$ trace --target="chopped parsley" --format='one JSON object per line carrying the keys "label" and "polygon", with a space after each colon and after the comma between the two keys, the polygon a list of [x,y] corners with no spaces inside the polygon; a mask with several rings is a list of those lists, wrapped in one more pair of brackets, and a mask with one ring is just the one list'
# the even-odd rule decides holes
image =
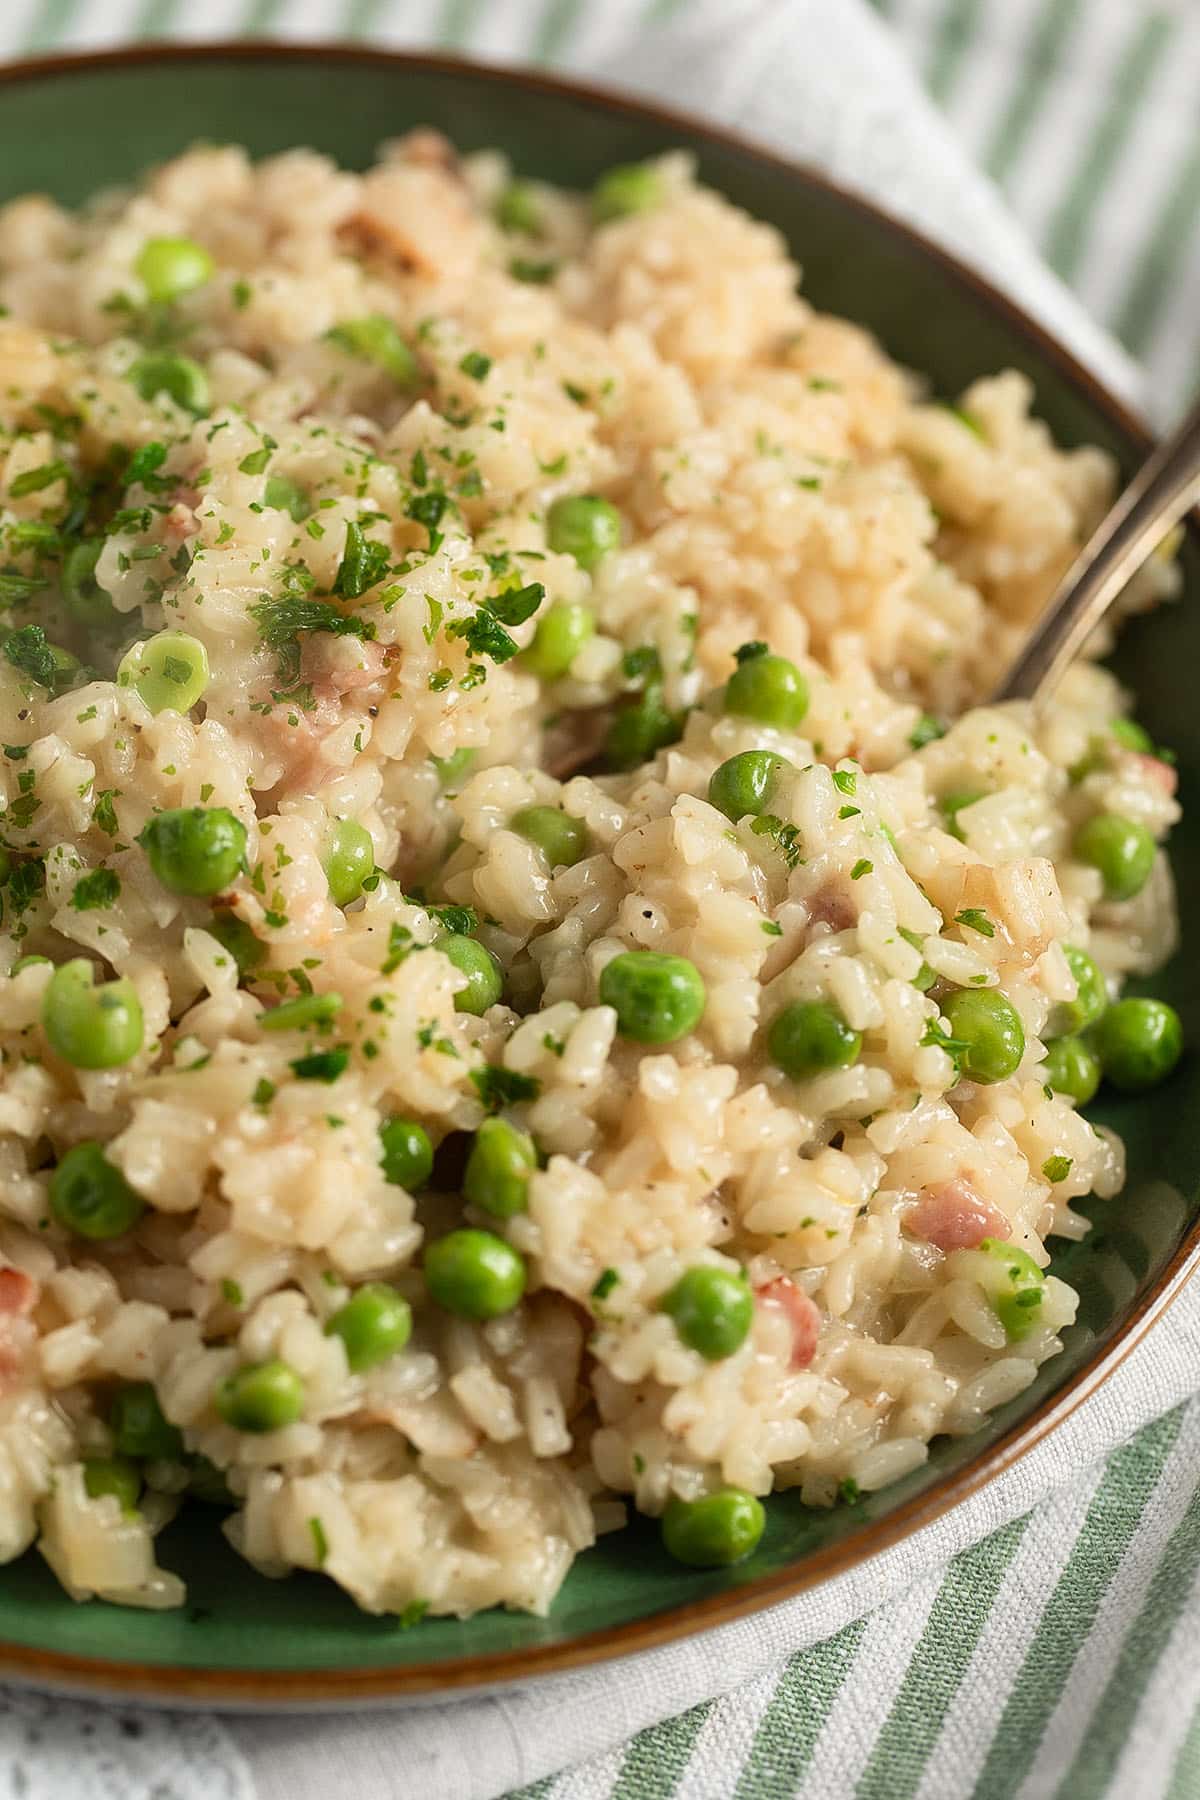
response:
{"label": "chopped parsley", "polygon": [[977,908],[964,908],[955,915],[955,922],[964,927],[968,928],[989,939],[995,937],[995,927],[985,910]]}
{"label": "chopped parsley", "polygon": [[471,351],[464,355],[458,364],[459,370],[475,381],[481,382],[485,379],[492,365],[491,358],[477,351]]}
{"label": "chopped parsley", "polygon": [[1042,1169],[1042,1173],[1045,1179],[1052,1183],[1058,1183],[1064,1181],[1068,1176],[1073,1165],[1073,1159],[1063,1155],[1053,1155],[1044,1162]]}
{"label": "chopped parsley", "polygon": [[471,653],[478,656],[486,655],[497,665],[505,663],[517,654],[519,647],[494,614],[489,609],[482,609],[466,619],[457,620],[447,628],[447,636],[464,640]]}
{"label": "chopped parsley", "polygon": [[537,611],[545,598],[545,586],[539,582],[532,582],[520,587],[506,589],[484,601],[485,608],[506,625],[514,626],[522,624]]}
{"label": "chopped parsley", "polygon": [[833,770],[832,779],[838,790],[847,796],[854,797],[856,793],[856,772],[852,770]]}
{"label": "chopped parsley", "polygon": [[802,838],[799,828],[794,824],[785,822],[774,814],[763,814],[752,822],[751,829],[754,834],[767,836],[776,844],[789,870],[794,869],[801,861]]}
{"label": "chopped parsley", "polygon": [[617,1270],[610,1267],[604,1270],[591,1289],[590,1296],[594,1301],[603,1301],[619,1283],[620,1278]]}
{"label": "chopped parsley", "polygon": [[70,483],[70,470],[63,460],[56,460],[26,471],[14,479],[9,486],[9,495],[13,498],[21,498],[42,490],[60,480]]}
{"label": "chopped parsley", "polygon": [[229,1304],[236,1307],[241,1307],[244,1303],[244,1294],[240,1284],[229,1278],[223,1278],[220,1284],[220,1288],[223,1299]]}
{"label": "chopped parsley", "polygon": [[53,686],[58,670],[58,665],[53,648],[48,643],[43,628],[34,624],[28,624],[12,632],[4,642],[4,653],[7,660],[17,671],[39,685],[48,688]]}
{"label": "chopped parsley", "polygon": [[850,872],[850,879],[856,881],[873,871],[874,865],[870,859],[861,858],[854,865]]}
{"label": "chopped parsley", "polygon": [[474,909],[468,906],[447,905],[443,907],[429,906],[427,910],[430,916],[438,921],[446,932],[460,935],[471,936],[478,930],[479,922],[478,916]]}
{"label": "chopped parsley", "polygon": [[323,1566],[328,1556],[329,1548],[327,1536],[321,1519],[317,1516],[309,1517],[308,1524],[314,1547],[318,1567]]}
{"label": "chopped parsley", "polygon": [[330,1049],[312,1052],[294,1060],[289,1065],[298,1079],[321,1081],[331,1085],[344,1073],[349,1064],[350,1051],[344,1045]]}
{"label": "chopped parsley", "polygon": [[300,648],[297,638],[300,633],[357,636],[368,642],[377,636],[374,624],[357,616],[345,614],[330,601],[314,599],[292,590],[277,598],[265,597],[249,608],[250,616],[256,621],[263,644],[276,652],[278,678],[284,687],[296,684],[300,670]]}
{"label": "chopped parsley", "polygon": [[80,879],[75,885],[69,904],[78,912],[109,909],[115,902],[121,892],[121,882],[116,873],[108,868],[98,868]]}
{"label": "chopped parsley", "polygon": [[493,1064],[486,1064],[481,1068],[470,1071],[470,1079],[481,1101],[489,1112],[499,1111],[501,1107],[536,1098],[540,1092],[541,1084],[537,1078],[521,1074]]}
{"label": "chopped parsley", "polygon": [[360,525],[353,521],[347,524],[344,551],[333,586],[333,592],[341,598],[351,599],[359,597],[380,581],[387,572],[390,561],[390,553],[386,545],[365,537]]}

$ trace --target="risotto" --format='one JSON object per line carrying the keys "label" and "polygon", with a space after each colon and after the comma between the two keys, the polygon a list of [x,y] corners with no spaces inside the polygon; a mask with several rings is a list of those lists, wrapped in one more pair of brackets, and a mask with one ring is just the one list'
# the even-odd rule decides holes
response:
{"label": "risotto", "polygon": [[[811,310],[780,235],[696,184],[686,156],[609,172],[589,198],[516,179],[498,154],[468,158],[427,130],[390,145],[365,175],[300,150],[255,164],[237,147],[200,147],[74,215],[35,195],[0,209],[0,801],[0,1559],[36,1545],[71,1596],[166,1608],[185,1599],[155,1537],[189,1497],[264,1576],[319,1569],[373,1613],[463,1615],[498,1604],[544,1613],[576,1555],[635,1510],[661,1519],[665,1554],[711,1566],[753,1550],[770,1490],[795,1487],[809,1506],[848,1504],[921,1465],[937,1435],[969,1433],[1059,1350],[1076,1295],[1047,1271],[1047,1238],[1087,1230],[1073,1202],[1122,1187],[1122,1143],[1081,1113],[1102,1078],[1143,1087],[1179,1057],[1179,1020],[1161,1002],[1118,999],[1122,980],[1160,965],[1177,930],[1164,838],[1178,816],[1174,775],[1103,668],[1076,665],[1044,721],[982,700],[1113,491],[1104,454],[1056,448],[1011,371],[941,405],[856,326]],[[1138,577],[1129,606],[1170,594],[1176,575],[1162,555]]]}

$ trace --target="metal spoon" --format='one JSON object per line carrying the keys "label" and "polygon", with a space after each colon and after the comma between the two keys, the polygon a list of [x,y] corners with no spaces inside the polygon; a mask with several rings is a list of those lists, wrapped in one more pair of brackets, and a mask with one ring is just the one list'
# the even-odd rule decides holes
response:
{"label": "metal spoon", "polygon": [[1153,550],[1200,499],[1200,403],[1188,412],[1179,428],[1154,451],[1102,521],[1057,588],[1030,639],[992,698],[997,701],[1027,699],[1040,709],[1103,616]]}

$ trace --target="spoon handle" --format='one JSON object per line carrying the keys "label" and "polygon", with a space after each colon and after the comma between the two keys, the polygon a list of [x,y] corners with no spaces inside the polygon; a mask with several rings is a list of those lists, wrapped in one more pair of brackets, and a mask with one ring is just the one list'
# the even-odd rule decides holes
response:
{"label": "spoon handle", "polygon": [[1027,699],[1042,705],[1114,600],[1167,532],[1200,500],[1200,407],[1191,408],[1180,427],[1155,450],[1097,528],[1060,583],[1029,640],[994,695],[995,700]]}

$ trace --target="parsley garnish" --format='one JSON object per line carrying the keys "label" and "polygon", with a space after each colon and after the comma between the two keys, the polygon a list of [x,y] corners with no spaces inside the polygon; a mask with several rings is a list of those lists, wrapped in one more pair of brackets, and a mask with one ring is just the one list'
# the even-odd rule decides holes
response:
{"label": "parsley garnish", "polygon": [[70,903],[75,910],[84,911],[108,909],[114,904],[121,890],[121,882],[116,873],[108,868],[99,868],[79,879],[74,888]]}
{"label": "parsley garnish", "polygon": [[751,829],[754,834],[768,836],[774,841],[783,856],[789,870],[794,869],[801,860],[802,837],[796,824],[786,823],[776,815],[764,814],[752,821]]}
{"label": "parsley garnish", "polygon": [[978,908],[966,908],[955,914],[955,922],[964,927],[969,928],[990,939],[995,937],[995,928],[986,911]]}
{"label": "parsley garnish", "polygon": [[1062,1155],[1053,1155],[1044,1162],[1042,1169],[1042,1173],[1046,1180],[1052,1183],[1058,1183],[1066,1179],[1069,1174],[1073,1164],[1073,1159]]}
{"label": "parsley garnish", "polygon": [[518,653],[518,646],[491,611],[482,609],[466,619],[457,620],[448,627],[447,635],[452,638],[465,640],[469,650],[475,655],[485,655],[498,665],[508,661]]}
{"label": "parsley garnish", "polygon": [[461,371],[475,381],[482,382],[486,377],[492,365],[491,359],[482,353],[475,351],[471,351],[464,355],[460,361],[458,366]]}
{"label": "parsley garnish", "polygon": [[390,553],[386,545],[365,537],[360,526],[353,521],[347,524],[344,550],[332,591],[340,597],[349,599],[358,598],[381,580],[386,573],[390,562]]}
{"label": "parsley garnish", "polygon": [[330,1084],[337,1080],[345,1071],[349,1063],[349,1051],[347,1047],[341,1046],[330,1049],[312,1052],[294,1060],[289,1065],[298,1079],[315,1080]]}
{"label": "parsley garnish", "polygon": [[521,625],[537,611],[545,597],[545,586],[539,582],[533,582],[520,587],[507,589],[483,602],[486,609],[508,626]]}
{"label": "parsley garnish", "polygon": [[482,1102],[489,1112],[499,1111],[502,1106],[536,1098],[540,1091],[541,1083],[535,1078],[491,1064],[486,1064],[483,1068],[470,1071],[470,1078]]}
{"label": "parsley garnish", "polygon": [[310,599],[294,585],[278,599],[266,597],[248,609],[256,623],[263,642],[277,653],[277,675],[283,687],[295,685],[300,671],[300,647],[296,640],[299,633],[321,633],[356,636],[368,641],[376,637],[375,624],[356,616],[345,614],[330,601]]}
{"label": "parsley garnish", "polygon": [[603,1301],[618,1283],[620,1278],[617,1270],[610,1267],[604,1270],[591,1289],[590,1296],[593,1300]]}
{"label": "parsley garnish", "polygon": [[13,480],[9,486],[10,498],[21,498],[42,490],[60,480],[70,483],[70,470],[63,460],[56,460],[24,472]]}
{"label": "parsley garnish", "polygon": [[48,688],[53,686],[58,668],[52,647],[48,644],[44,630],[38,625],[28,624],[11,633],[4,644],[4,654],[9,663],[22,674],[37,684]]}

